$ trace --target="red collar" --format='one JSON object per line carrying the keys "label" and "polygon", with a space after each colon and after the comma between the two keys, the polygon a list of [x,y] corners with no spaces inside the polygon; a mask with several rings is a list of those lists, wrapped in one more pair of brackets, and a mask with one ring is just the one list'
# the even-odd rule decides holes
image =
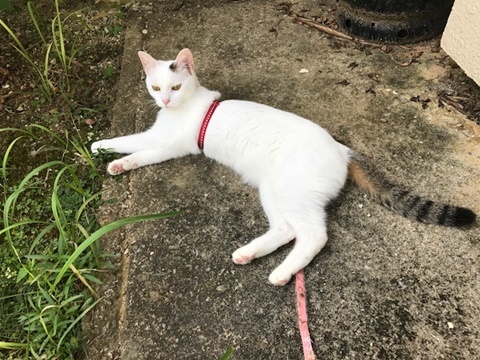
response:
{"label": "red collar", "polygon": [[218,106],[221,103],[217,100],[213,100],[213,101],[204,117],[199,133],[198,140],[198,147],[203,150],[204,146],[204,141],[207,128],[211,118],[212,117],[215,110]]}

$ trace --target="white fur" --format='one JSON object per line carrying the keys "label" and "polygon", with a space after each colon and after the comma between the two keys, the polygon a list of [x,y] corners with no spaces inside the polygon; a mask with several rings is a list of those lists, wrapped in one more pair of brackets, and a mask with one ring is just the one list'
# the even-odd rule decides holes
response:
{"label": "white fur", "polygon": [[[234,252],[232,256],[234,263],[245,264],[254,259],[268,254],[295,238],[296,244],[283,263],[272,272],[268,279],[275,285],[282,285],[289,281],[291,276],[306,266],[323,247],[327,240],[325,205],[337,195],[345,183],[351,150],[334,140],[323,128],[299,116],[257,103],[237,100],[228,100],[220,103],[214,114],[206,131],[204,155],[232,168],[248,183],[259,189],[262,204],[269,221],[270,229],[264,234]],[[197,144],[199,130],[206,112],[213,100],[219,98],[220,94],[200,86],[193,70],[193,59],[189,50],[185,49],[180,52],[175,61],[178,70],[174,73],[169,67],[172,61],[157,61],[141,51],[139,55],[147,75],[146,83],[150,93],[161,108],[152,128],[143,133],[99,141],[92,144],[92,152],[102,148],[115,152],[131,154],[109,164],[108,172],[113,175],[139,167],[191,154],[201,154]],[[170,89],[179,83],[183,84],[178,92]],[[161,87],[161,91],[152,91],[152,84]],[[163,100],[169,98],[167,106]]]}

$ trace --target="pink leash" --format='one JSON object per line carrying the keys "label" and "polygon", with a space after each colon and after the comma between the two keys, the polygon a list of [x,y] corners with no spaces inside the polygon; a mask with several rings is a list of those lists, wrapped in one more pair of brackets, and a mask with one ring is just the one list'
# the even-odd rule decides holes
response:
{"label": "pink leash", "polygon": [[304,360],[315,360],[316,358],[312,347],[312,343],[308,327],[307,307],[306,292],[305,282],[305,278],[303,270],[301,270],[295,274],[295,283],[297,303],[297,308],[299,320],[299,328],[301,337],[304,356]]}

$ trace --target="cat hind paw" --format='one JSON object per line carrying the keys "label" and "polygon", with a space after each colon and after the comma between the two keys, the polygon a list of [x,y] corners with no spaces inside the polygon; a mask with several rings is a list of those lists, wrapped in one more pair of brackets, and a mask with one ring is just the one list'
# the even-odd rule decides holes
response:
{"label": "cat hind paw", "polygon": [[293,275],[289,272],[287,272],[277,268],[270,274],[269,279],[270,283],[271,283],[276,286],[282,286],[289,282]]}

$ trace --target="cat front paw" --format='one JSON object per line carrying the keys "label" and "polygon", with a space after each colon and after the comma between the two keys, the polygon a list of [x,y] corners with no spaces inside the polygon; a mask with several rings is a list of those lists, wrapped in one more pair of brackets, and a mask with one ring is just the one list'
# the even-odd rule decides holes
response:
{"label": "cat front paw", "polygon": [[242,265],[245,265],[249,263],[254,259],[255,259],[255,254],[252,254],[245,249],[245,247],[244,247],[237,249],[232,255],[232,259],[234,263]]}
{"label": "cat front paw", "polygon": [[276,286],[282,286],[289,282],[293,275],[292,275],[291,271],[285,270],[280,267],[278,267],[270,274],[269,279],[270,283],[271,283]]}
{"label": "cat front paw", "polygon": [[97,141],[93,143],[92,143],[91,147],[91,151],[93,154],[97,154],[99,149],[104,147],[102,145],[103,141]]}
{"label": "cat front paw", "polygon": [[124,164],[120,161],[113,161],[108,165],[107,170],[110,175],[118,175],[123,173],[127,170],[124,168]]}
{"label": "cat front paw", "polygon": [[123,158],[119,159],[112,162],[108,165],[107,170],[110,175],[118,175],[130,170],[138,168],[139,166],[138,161],[137,163],[135,159],[131,158],[130,160],[127,156]]}

